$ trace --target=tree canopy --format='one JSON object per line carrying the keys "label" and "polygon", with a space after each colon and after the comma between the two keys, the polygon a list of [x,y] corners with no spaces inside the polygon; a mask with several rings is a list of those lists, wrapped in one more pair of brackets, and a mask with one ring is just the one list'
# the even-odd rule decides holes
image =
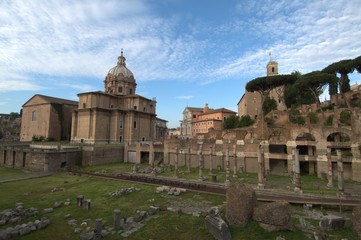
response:
{"label": "tree canopy", "polygon": [[[349,81],[348,74],[354,72],[354,69],[355,70],[360,73],[361,73],[361,56],[358,57],[354,59],[348,59],[339,61],[331,64],[324,68],[322,71],[323,72],[336,75],[337,73],[341,75],[339,81],[339,89],[340,93],[344,93],[350,91],[350,85]],[[335,91],[335,84],[333,83],[331,87],[330,94],[331,95],[337,94],[337,91]]]}
{"label": "tree canopy", "polygon": [[258,92],[263,96],[267,94],[271,89],[284,85],[292,84],[293,83],[297,80],[296,76],[292,74],[287,74],[289,75],[279,75],[271,76],[259,77],[254,79],[250,81],[246,84],[246,90],[250,92]]}
{"label": "tree canopy", "polygon": [[231,129],[245,127],[251,126],[254,122],[254,120],[248,115],[244,115],[241,117],[233,115],[232,115],[225,119],[225,120],[223,123],[223,129]]}

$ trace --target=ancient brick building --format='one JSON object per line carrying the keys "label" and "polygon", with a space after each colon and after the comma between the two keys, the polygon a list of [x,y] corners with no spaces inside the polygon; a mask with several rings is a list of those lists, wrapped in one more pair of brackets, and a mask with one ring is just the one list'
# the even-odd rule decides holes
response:
{"label": "ancient brick building", "polygon": [[79,100],[78,109],[73,111],[72,122],[72,133],[71,138],[72,142],[99,143],[120,143],[125,142],[148,141],[155,139],[156,135],[156,99],[151,100],[136,94],[136,82],[133,74],[126,66],[125,59],[122,52],[118,59],[117,65],[110,69],[104,81],[104,92],[99,91],[82,93],[78,94]]}
{"label": "ancient brick building", "polygon": [[21,126],[20,141],[32,141],[34,137],[39,139],[60,141],[61,140],[70,140],[71,122],[71,114],[72,110],[77,108],[78,102],[52,97],[36,94],[22,106],[22,119]]}

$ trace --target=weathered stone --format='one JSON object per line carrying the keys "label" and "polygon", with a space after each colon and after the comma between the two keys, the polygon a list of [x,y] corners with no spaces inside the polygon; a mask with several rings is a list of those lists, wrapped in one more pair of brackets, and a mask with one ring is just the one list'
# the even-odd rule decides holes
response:
{"label": "weathered stone", "polygon": [[329,230],[334,229],[341,228],[343,227],[345,223],[345,219],[342,217],[334,215],[326,215],[320,220],[319,225],[323,230]]}
{"label": "weathered stone", "polygon": [[226,197],[226,218],[230,225],[238,227],[245,227],[248,223],[252,216],[253,209],[256,203],[256,196],[255,192],[252,188],[247,186],[240,182],[231,182],[227,190]]}
{"label": "weathered stone", "polygon": [[54,209],[52,208],[45,208],[44,210],[43,208],[43,213],[46,213],[44,214],[49,213],[50,213],[54,211]]}
{"label": "weathered stone", "polygon": [[82,234],[80,237],[81,240],[92,240],[93,239],[93,235],[95,235],[91,232],[87,232],[89,233]]}
{"label": "weathered stone", "polygon": [[148,211],[148,215],[153,215],[160,211],[160,208],[155,206],[150,206]]}
{"label": "weathered stone", "polygon": [[95,226],[93,238],[94,240],[98,240],[101,239],[102,235],[102,227],[103,229],[102,219],[100,218],[98,219],[96,219],[95,224]]}
{"label": "weathered stone", "polygon": [[65,216],[64,214],[64,219],[67,219],[71,217],[71,214],[66,214]]}
{"label": "weathered stone", "polygon": [[60,202],[56,201],[54,204],[54,208],[57,208],[61,206],[62,204],[62,202]]}
{"label": "weathered stone", "polygon": [[31,232],[31,231],[30,227],[26,226],[22,228],[19,230],[19,235],[22,236]]}
{"label": "weathered stone", "polygon": [[262,205],[254,209],[253,216],[253,220],[259,222],[262,227],[266,230],[270,232],[282,230],[292,230],[293,226],[291,220],[291,208],[288,202],[284,201],[278,201]]}
{"label": "weathered stone", "polygon": [[353,209],[351,217],[351,222],[353,230],[357,233],[360,238],[361,238],[361,206],[358,206]]}
{"label": "weathered stone", "polygon": [[80,233],[81,231],[81,229],[79,228],[75,228],[74,231],[74,233]]}
{"label": "weathered stone", "polygon": [[78,195],[77,198],[77,207],[82,207],[83,203],[84,196],[82,195]]}
{"label": "weathered stone", "polygon": [[221,217],[219,214],[219,212],[218,208],[212,208],[209,212],[205,218],[205,226],[207,230],[215,239],[220,240],[232,240],[231,236],[230,231],[227,224],[226,223]]}
{"label": "weathered stone", "polygon": [[76,219],[72,219],[68,221],[68,225],[73,225],[74,226],[75,225],[76,227],[77,223],[77,220]]}
{"label": "weathered stone", "polygon": [[116,231],[120,230],[121,218],[121,213],[119,209],[115,209],[113,213],[113,222],[114,230]]}
{"label": "weathered stone", "polygon": [[82,205],[83,209],[88,210],[90,210],[91,206],[91,200],[89,199],[85,199],[82,201]]}

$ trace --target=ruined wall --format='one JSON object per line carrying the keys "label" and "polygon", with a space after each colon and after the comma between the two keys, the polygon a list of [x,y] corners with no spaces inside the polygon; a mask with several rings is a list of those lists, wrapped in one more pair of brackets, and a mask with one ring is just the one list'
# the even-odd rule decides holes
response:
{"label": "ruined wall", "polygon": [[123,162],[124,160],[124,146],[119,144],[120,145],[106,145],[102,147],[100,146],[83,147],[82,165],[87,166],[85,165],[90,165],[103,164],[110,163]]}

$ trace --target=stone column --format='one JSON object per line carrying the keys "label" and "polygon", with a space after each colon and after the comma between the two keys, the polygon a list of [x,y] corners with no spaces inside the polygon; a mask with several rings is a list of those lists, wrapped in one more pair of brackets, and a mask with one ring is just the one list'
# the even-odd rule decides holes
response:
{"label": "stone column", "polygon": [[136,144],[136,157],[135,162],[137,163],[141,163],[141,144],[142,143],[138,142]]}
{"label": "stone column", "polygon": [[238,167],[240,172],[246,172],[245,153],[244,155],[244,140],[237,140],[236,145],[238,145],[239,153],[238,151],[237,157],[239,157],[239,167]]}
{"label": "stone column", "polygon": [[102,237],[101,232],[102,234],[102,218],[99,218],[95,220],[95,226],[93,239],[96,240],[100,240]]}
{"label": "stone column", "polygon": [[174,176],[175,178],[179,178],[179,174],[178,163],[178,152],[179,150],[177,146],[176,148],[175,153],[174,166],[175,164]]}
{"label": "stone column", "polygon": [[238,146],[234,145],[234,158],[233,173],[233,177],[237,177],[237,147]]}
{"label": "stone column", "polygon": [[202,145],[200,145],[199,156],[199,181],[204,181],[203,172],[203,162],[202,149]]}
{"label": "stone column", "polygon": [[153,143],[152,141],[149,145],[149,165],[152,167],[154,167],[154,148]]}
{"label": "stone column", "polygon": [[294,151],[294,182],[295,186],[294,191],[299,192],[301,191],[301,187],[300,170],[299,153],[299,149],[296,148],[292,151]]}
{"label": "stone column", "polygon": [[77,207],[82,207],[83,203],[84,197],[83,195],[78,195],[77,198]]}
{"label": "stone column", "polygon": [[209,164],[209,175],[212,175],[213,173],[212,174],[213,170],[213,153],[212,146],[210,146],[210,150],[209,159],[210,163]]}
{"label": "stone column", "polygon": [[336,150],[337,156],[338,175],[338,193],[341,197],[344,193],[344,185],[343,168],[343,162],[341,150]]}
{"label": "stone column", "polygon": [[265,187],[265,174],[263,168],[264,170],[264,150],[262,145],[260,145],[258,151],[258,188],[260,189],[264,189]]}
{"label": "stone column", "polygon": [[187,160],[187,172],[190,173],[191,173],[191,150],[192,149],[188,148],[188,154],[186,162]]}
{"label": "stone column", "polygon": [[229,153],[229,148],[227,145],[226,152],[226,178],[225,183],[227,186],[230,182],[230,168]]}
{"label": "stone column", "polygon": [[120,210],[119,209],[115,209],[114,212],[113,217],[113,221],[114,229],[115,231],[119,231],[120,230],[121,218]]}
{"label": "stone column", "polygon": [[333,188],[333,176],[332,163],[331,154],[331,150],[329,147],[327,150],[327,170],[328,168],[327,177],[328,182],[327,184],[327,188]]}

